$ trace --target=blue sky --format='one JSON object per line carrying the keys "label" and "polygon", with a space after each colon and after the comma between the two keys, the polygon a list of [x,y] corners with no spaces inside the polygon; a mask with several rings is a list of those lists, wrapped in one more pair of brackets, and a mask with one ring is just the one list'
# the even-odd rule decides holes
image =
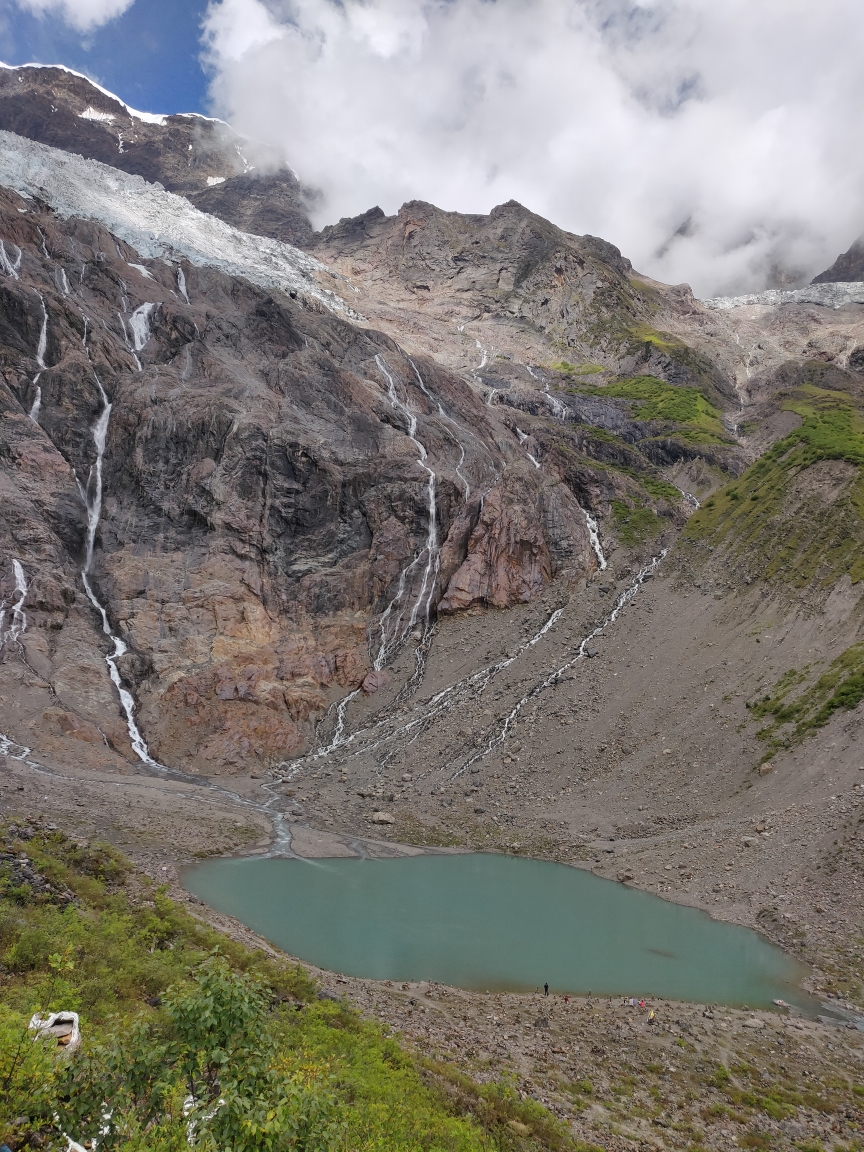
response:
{"label": "blue sky", "polygon": [[36,62],[47,64],[59,63],[87,74],[138,110],[165,113],[188,111],[206,112],[207,79],[198,61],[201,19],[207,6],[205,0],[136,0],[125,13],[84,36],[67,25],[54,13],[38,16],[0,0],[0,59],[9,64]]}

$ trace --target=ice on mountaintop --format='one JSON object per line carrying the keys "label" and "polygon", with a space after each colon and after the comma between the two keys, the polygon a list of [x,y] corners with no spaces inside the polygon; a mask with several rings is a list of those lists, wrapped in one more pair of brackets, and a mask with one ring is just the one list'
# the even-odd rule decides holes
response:
{"label": "ice on mountaintop", "polygon": [[[60,64],[45,65],[40,63],[27,63],[20,65],[10,65],[0,61],[0,68],[15,71],[20,71],[26,69],[35,69],[39,70],[56,69],[85,80],[94,88],[123,107],[130,116],[143,122],[160,126],[164,126],[167,120],[167,115],[142,112],[133,108],[127,104],[116,95],[97,83],[90,77],[85,74]],[[115,118],[88,108],[81,117],[88,119],[111,119]],[[91,111],[93,115],[88,116],[87,111]]]}
{"label": "ice on mountaintop", "polygon": [[318,283],[318,276],[334,276],[324,264],[285,242],[240,231],[221,220],[198,210],[189,201],[141,178],[92,160],[43,145],[0,130],[0,184],[29,197],[39,197],[62,216],[96,220],[146,258],[187,258],[193,265],[215,267],[230,275],[244,277],[261,287],[301,293],[316,298],[331,310],[356,319],[363,319],[336,294]]}

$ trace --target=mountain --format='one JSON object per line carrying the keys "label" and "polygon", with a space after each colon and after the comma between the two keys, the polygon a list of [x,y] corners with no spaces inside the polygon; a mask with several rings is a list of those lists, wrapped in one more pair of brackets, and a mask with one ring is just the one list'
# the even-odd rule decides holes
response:
{"label": "mountain", "polygon": [[[855,939],[864,926],[858,886],[864,854],[858,818],[864,651],[861,603],[864,545],[864,303],[850,274],[803,289],[708,301],[640,274],[611,242],[568,233],[513,201],[472,216],[413,201],[389,217],[378,207],[314,233],[306,215],[312,193],[272,155],[252,170],[253,147],[220,122],[189,116],[143,117],[72,72],[27,67],[0,74],[0,477],[5,515],[0,523],[2,744],[19,804],[54,814],[80,810],[87,831],[125,840],[155,868],[256,838],[276,811],[278,833],[301,856],[390,851],[382,842],[495,849],[572,862],[760,930],[814,967],[810,982],[862,1005]],[[122,798],[145,778],[151,801],[134,805]]]}
{"label": "mountain", "polygon": [[844,282],[864,282],[864,238],[858,238],[845,253],[841,254],[831,266],[812,280],[813,284]]}
{"label": "mountain", "polygon": [[160,116],[136,111],[82,75],[62,67],[0,67],[0,129],[107,164],[188,197],[195,205],[239,228],[300,245],[308,243],[313,231],[307,213],[315,193],[301,185],[294,173],[271,151],[238,135],[224,122],[194,114]]}

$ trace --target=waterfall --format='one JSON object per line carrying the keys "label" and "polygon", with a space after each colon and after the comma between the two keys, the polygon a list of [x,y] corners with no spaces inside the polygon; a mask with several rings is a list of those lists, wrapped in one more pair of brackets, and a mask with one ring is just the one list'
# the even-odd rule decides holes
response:
{"label": "waterfall", "polygon": [[[516,425],[515,429],[520,445],[524,445],[530,437],[517,426]],[[535,467],[536,469],[540,469],[541,466],[538,460],[525,448],[526,455]]]}
{"label": "waterfall", "polygon": [[146,303],[141,305],[133,311],[129,319],[129,326],[132,332],[135,352],[140,352],[149,340],[151,334],[150,321],[151,314],[159,306],[155,303]]}
{"label": "waterfall", "polygon": [[44,298],[37,292],[42,309],[43,314],[42,323],[37,345],[36,356],[36,360],[39,367],[43,370],[46,368],[44,358],[47,346],[47,332],[48,316]]}
{"label": "waterfall", "polygon": [[[371,735],[374,739],[371,744],[362,744],[353,755],[371,751],[400,737],[407,737],[409,744],[437,720],[447,716],[455,707],[468,707],[471,701],[479,698],[492,680],[543,639],[563,615],[563,608],[558,608],[552,612],[543,625],[528,639],[522,642],[513,655],[485,666],[443,689],[423,704],[417,715],[404,723],[388,727],[393,717],[381,719],[370,727],[359,728],[343,739],[344,721],[344,710],[340,711],[358,692],[352,693],[336,706],[332,706],[322,719],[321,726],[334,707],[337,713],[338,740],[335,733],[328,745],[317,750],[309,759],[327,756],[338,748],[354,744]],[[302,766],[303,760],[291,763],[291,775],[296,775]]]}
{"label": "waterfall", "polygon": [[[422,616],[424,628],[428,628],[433,594],[440,561],[440,547],[438,539],[436,496],[437,473],[426,463],[428,453],[417,435],[417,418],[407,399],[404,403],[398,396],[395,381],[380,355],[376,355],[375,362],[388,384],[388,398],[394,410],[408,421],[408,436],[418,451],[417,464],[428,474],[427,489],[428,526],[426,542],[423,548],[401,572],[396,592],[379,619],[380,643],[372,662],[374,671],[380,670],[404,640],[407,635]],[[406,597],[408,578],[425,554],[426,558],[420,589],[408,613],[407,623],[403,624],[407,609]]]}
{"label": "waterfall", "polygon": [[22,608],[29,589],[24,570],[18,559],[13,559],[13,572],[15,579],[15,590],[18,596],[11,606],[11,625],[4,633],[3,628],[6,613],[5,600],[0,605],[0,649],[7,643],[15,643],[27,628],[27,617]]}
{"label": "waterfall", "polygon": [[[22,250],[18,248],[18,255],[14,262],[10,261],[8,254],[7,254],[4,241],[0,239],[0,266],[5,274],[11,276],[18,281],[22,254]],[[17,247],[13,244],[12,247]]]}
{"label": "waterfall", "polygon": [[89,600],[101,617],[103,632],[113,642],[114,651],[105,657],[111,679],[117,689],[126,718],[128,734],[134,751],[141,761],[153,767],[164,767],[153,759],[136,723],[134,715],[135,703],[131,694],[124,686],[117,665],[117,660],[127,652],[129,646],[112,632],[106,610],[93,591],[89,577],[93,559],[95,537],[101,515],[103,488],[103,460],[108,428],[112,406],[98,377],[93,373],[102,403],[102,408],[95,421],[92,432],[96,453],[96,461],[90,472],[86,486],[79,485],[87,514],[87,531],[85,561],[82,571],[82,581]]}
{"label": "waterfall", "polygon": [[47,346],[47,334],[48,314],[44,299],[37,291],[42,309],[43,318],[35,356],[36,361],[40,370],[34,377],[32,382],[36,389],[35,397],[29,412],[29,417],[33,422],[38,423],[38,418],[41,407],[41,388],[38,384],[42,372],[46,367],[44,359]]}
{"label": "waterfall", "polygon": [[182,267],[177,267],[177,275],[176,275],[178,290],[187,304],[191,304],[188,296],[185,275]]}
{"label": "waterfall", "polygon": [[583,510],[585,516],[588,529],[590,542],[598,562],[599,570],[602,571],[607,568],[607,562],[601,548],[599,537],[599,530],[597,522],[594,518],[587,510]]}
{"label": "waterfall", "polygon": [[[412,368],[422,391],[438,409],[439,416],[455,428],[460,429],[459,423],[447,415],[441,403],[431,393],[427,388],[416,365],[411,357],[408,357],[408,361]],[[470,494],[470,485],[460,469],[465,460],[466,453],[464,445],[458,436],[453,436],[460,450],[460,458],[454,469],[457,476],[461,481],[465,489],[464,494],[466,501]]]}
{"label": "waterfall", "polygon": [[141,305],[132,312],[128,319],[128,330],[126,321],[122,313],[118,313],[126,345],[133,357],[138,371],[143,371],[142,366],[137,353],[143,349],[149,340],[151,335],[150,318],[153,311],[159,306],[155,303],[146,303]]}

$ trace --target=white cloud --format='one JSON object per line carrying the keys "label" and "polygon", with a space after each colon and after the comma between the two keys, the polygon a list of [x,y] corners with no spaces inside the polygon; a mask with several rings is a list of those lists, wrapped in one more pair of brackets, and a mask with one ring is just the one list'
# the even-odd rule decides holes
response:
{"label": "white cloud", "polygon": [[669,282],[688,280],[700,294],[762,288],[775,265],[815,274],[851,242],[864,226],[864,23],[856,0],[594,0],[211,0],[204,29],[214,104],[240,131],[278,146],[302,178],[325,192],[317,224],[363,211],[377,202],[390,213],[408,198],[425,199],[450,210],[483,211],[512,197],[571,231],[599,234],[619,245],[641,270]]}
{"label": "white cloud", "polygon": [[16,0],[19,6],[38,15],[56,14],[66,23],[81,32],[88,32],[124,13],[135,0]]}

